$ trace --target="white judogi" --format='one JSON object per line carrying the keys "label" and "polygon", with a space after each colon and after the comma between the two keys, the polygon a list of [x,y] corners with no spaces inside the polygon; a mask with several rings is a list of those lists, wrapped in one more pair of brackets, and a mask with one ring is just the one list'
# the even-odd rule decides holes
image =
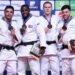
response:
{"label": "white judogi", "polygon": [[[60,54],[62,58],[62,75],[75,75],[75,66],[74,68],[75,64],[75,54],[73,54],[71,55],[69,50],[67,49],[65,49],[61,51]],[[67,25],[67,29],[64,35],[62,41],[65,43],[63,44],[67,44],[70,40],[74,39],[75,41],[75,18],[73,18]]]}
{"label": "white judogi", "polygon": [[[31,57],[30,52],[33,46],[34,45],[30,45],[22,46],[23,45],[19,46],[18,55],[18,75],[27,75],[25,74],[27,63],[29,63],[31,71],[32,71],[32,75],[40,75],[40,67],[39,60],[35,60],[35,59]],[[37,17],[33,16],[32,17],[31,16],[27,22],[26,23],[26,27],[27,25],[26,31],[22,38],[22,41],[25,42],[37,41],[38,40],[38,36],[40,41],[40,46],[42,46],[46,47],[46,40],[45,33],[41,25],[40,24],[40,23]],[[18,28],[20,29],[22,27],[23,23],[22,17],[18,22]]]}
{"label": "white judogi", "polygon": [[[46,48],[44,56],[41,58],[41,75],[47,75],[49,69],[49,65],[51,70],[51,75],[59,75],[59,62],[58,53],[57,46],[54,42],[54,44],[53,44],[48,45],[47,43],[47,48]],[[59,29],[57,28],[61,28],[62,24],[61,22],[63,21],[59,20],[59,18],[57,16],[53,15],[52,15],[51,19],[52,29],[48,29],[50,30],[46,33],[46,41],[57,41],[57,37]],[[40,20],[43,26],[41,26],[45,29],[47,27],[48,23],[48,21],[42,16],[41,15]],[[59,25],[60,25],[60,26],[59,27]]]}
{"label": "white judogi", "polygon": [[[0,75],[3,75],[3,73],[6,67],[7,73],[7,75],[16,75],[17,71],[16,73],[16,62],[17,58],[15,53],[16,52],[12,50],[8,50],[5,48],[6,49],[1,49],[0,52]],[[12,37],[11,32],[12,31],[8,30],[8,25],[1,17],[0,22],[0,44],[5,45],[14,46],[15,42],[14,44]],[[15,21],[11,21],[11,24],[15,30],[17,32],[16,27],[16,22]],[[15,41],[16,43],[18,42],[16,41]],[[19,35],[17,33],[16,34]]]}

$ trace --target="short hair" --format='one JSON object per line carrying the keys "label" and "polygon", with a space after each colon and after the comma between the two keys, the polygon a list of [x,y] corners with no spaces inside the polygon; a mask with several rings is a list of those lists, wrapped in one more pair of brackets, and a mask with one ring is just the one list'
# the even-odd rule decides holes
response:
{"label": "short hair", "polygon": [[67,9],[71,11],[71,9],[70,5],[65,5],[63,6],[62,6],[61,10]]}
{"label": "short hair", "polygon": [[20,11],[22,11],[23,7],[25,7],[30,11],[29,5],[22,5]]}
{"label": "short hair", "polygon": [[45,4],[50,4],[52,7],[52,3],[50,2],[44,2],[43,6],[43,8]]}
{"label": "short hair", "polygon": [[6,6],[4,10],[5,11],[8,9],[12,9],[14,12],[14,10],[13,6],[9,6],[11,5],[7,6]]}

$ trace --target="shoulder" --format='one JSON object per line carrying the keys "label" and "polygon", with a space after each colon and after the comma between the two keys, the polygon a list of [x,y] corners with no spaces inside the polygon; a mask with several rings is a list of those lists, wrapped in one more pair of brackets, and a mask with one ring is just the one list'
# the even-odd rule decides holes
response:
{"label": "shoulder", "polygon": [[22,21],[22,17],[19,17],[17,21],[16,19],[17,23],[20,23]]}
{"label": "shoulder", "polygon": [[4,22],[1,16],[0,18],[0,23],[3,23]]}
{"label": "shoulder", "polygon": [[39,16],[39,21],[42,23],[48,23],[48,22],[43,16]]}
{"label": "shoulder", "polygon": [[52,15],[51,20],[51,24],[56,25],[57,25],[61,22],[63,22],[61,18],[56,15]]}
{"label": "shoulder", "polygon": [[57,21],[61,20],[61,18],[57,15],[52,15],[52,19],[56,20]]}
{"label": "shoulder", "polygon": [[19,17],[17,21],[16,21],[18,29],[19,28],[21,28],[23,24],[23,20],[22,17]]}
{"label": "shoulder", "polygon": [[40,26],[45,27],[43,28],[47,27],[48,23],[48,22],[43,16],[39,16],[38,18]]}
{"label": "shoulder", "polygon": [[0,21],[0,26],[2,26],[2,28],[5,24],[5,22],[2,18],[1,16]]}
{"label": "shoulder", "polygon": [[43,16],[39,16],[39,19],[44,20],[42,19],[46,20]]}
{"label": "shoulder", "polygon": [[38,19],[38,16],[32,15],[33,16],[29,19],[36,20]]}
{"label": "shoulder", "polygon": [[11,24],[15,29],[17,26],[17,21],[16,20],[12,20]]}
{"label": "shoulder", "polygon": [[72,21],[75,21],[75,17],[74,18],[73,16]]}
{"label": "shoulder", "polygon": [[71,21],[68,23],[72,24],[75,24],[75,17],[73,17]]}

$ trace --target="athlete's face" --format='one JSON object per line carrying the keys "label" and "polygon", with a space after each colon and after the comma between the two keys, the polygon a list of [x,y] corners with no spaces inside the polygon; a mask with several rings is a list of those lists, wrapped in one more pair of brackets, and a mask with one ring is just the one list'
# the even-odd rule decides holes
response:
{"label": "athlete's face", "polygon": [[5,16],[6,19],[11,20],[14,14],[14,12],[11,8],[7,8],[4,12]]}
{"label": "athlete's face", "polygon": [[70,14],[70,10],[69,9],[65,9],[63,10],[62,11],[63,15],[63,19],[65,19],[69,18]]}
{"label": "athlete's face", "polygon": [[45,3],[43,7],[44,11],[44,14],[48,15],[51,14],[52,10],[52,5],[48,3],[46,5]]}
{"label": "athlete's face", "polygon": [[21,13],[23,17],[27,17],[29,13],[29,9],[27,7],[23,7],[21,11]]}

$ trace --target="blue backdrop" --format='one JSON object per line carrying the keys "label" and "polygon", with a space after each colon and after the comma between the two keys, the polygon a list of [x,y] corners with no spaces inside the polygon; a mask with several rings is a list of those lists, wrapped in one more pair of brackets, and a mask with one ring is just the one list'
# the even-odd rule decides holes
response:
{"label": "blue backdrop", "polygon": [[57,14],[60,10],[60,9],[64,4],[68,4],[71,5],[72,9],[71,13],[72,13],[73,16],[75,16],[75,1],[73,0],[0,0],[0,18],[3,14],[3,11],[5,7],[5,6],[10,5],[12,5],[14,7],[15,11],[14,18],[12,19],[18,19],[16,18],[21,16],[19,15],[21,15],[19,10],[20,10],[21,5],[26,4],[28,4],[30,6],[31,12],[32,14],[37,16],[42,14],[43,13],[42,9],[43,10],[42,6],[45,1],[50,1],[52,3],[53,7],[52,12],[53,14]]}

